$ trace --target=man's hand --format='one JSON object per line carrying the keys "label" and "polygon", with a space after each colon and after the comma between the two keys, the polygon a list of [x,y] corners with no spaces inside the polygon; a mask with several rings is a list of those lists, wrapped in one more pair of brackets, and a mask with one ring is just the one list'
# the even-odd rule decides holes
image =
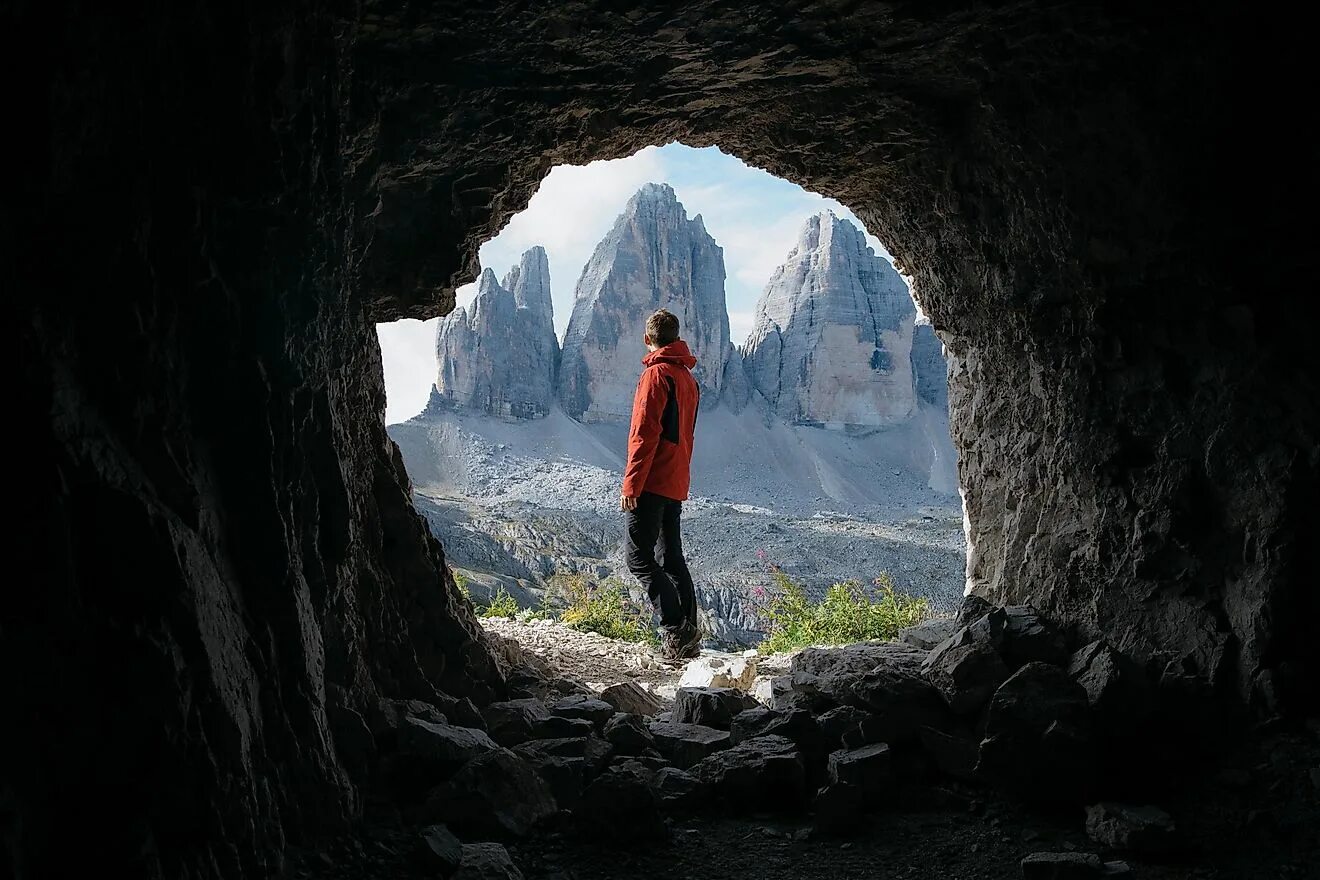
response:
{"label": "man's hand", "polygon": [[620,499],[620,507],[622,511],[627,512],[633,511],[637,508],[638,498],[634,496],[630,496],[621,494]]}

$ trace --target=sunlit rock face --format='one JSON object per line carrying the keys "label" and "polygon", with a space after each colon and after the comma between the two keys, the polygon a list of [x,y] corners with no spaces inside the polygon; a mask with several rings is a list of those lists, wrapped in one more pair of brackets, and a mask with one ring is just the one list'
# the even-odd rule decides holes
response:
{"label": "sunlit rock face", "polygon": [[533,418],[547,414],[553,398],[553,381],[559,353],[554,331],[548,265],[545,251],[539,246],[528,250],[500,284],[491,270],[485,270],[480,278],[477,296],[470,306],[457,308],[442,321],[437,331],[436,349],[438,370],[431,406],[453,406],[503,417]]}
{"label": "sunlit rock face", "polygon": [[702,389],[702,406],[712,406],[720,397],[729,361],[737,356],[731,343],[724,289],[725,271],[722,250],[706,230],[700,216],[689,219],[671,187],[664,184],[646,184],[630,201],[608,235],[597,247],[578,283],[574,308],[565,336],[558,389],[561,402],[567,414],[584,421],[628,420],[645,350],[642,340],[646,318],[656,309],[667,308],[679,318],[681,335],[699,362],[693,371]]}
{"label": "sunlit rock face", "polygon": [[895,424],[911,417],[917,401],[911,358],[915,308],[905,284],[891,265],[868,246],[860,229],[828,211],[811,217],[801,230],[797,244],[773,275],[758,303],[756,321],[745,355],[750,380],[780,416],[793,422],[871,426]]}
{"label": "sunlit rock face", "polygon": [[914,327],[910,358],[917,399],[941,411],[948,411],[948,393],[947,364],[941,343],[930,324],[922,323]]}

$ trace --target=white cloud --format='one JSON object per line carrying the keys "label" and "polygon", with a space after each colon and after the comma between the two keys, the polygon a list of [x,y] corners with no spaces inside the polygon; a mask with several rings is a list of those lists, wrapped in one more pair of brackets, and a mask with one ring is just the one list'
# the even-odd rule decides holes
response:
{"label": "white cloud", "polygon": [[377,325],[378,338],[381,347],[387,397],[386,420],[387,424],[403,421],[419,413],[427,403],[436,372],[434,341],[439,318],[427,321],[405,320]]}

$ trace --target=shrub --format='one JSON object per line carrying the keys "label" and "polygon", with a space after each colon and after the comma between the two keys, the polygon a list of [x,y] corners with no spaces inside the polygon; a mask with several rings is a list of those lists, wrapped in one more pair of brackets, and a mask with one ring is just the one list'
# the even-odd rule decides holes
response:
{"label": "shrub", "polygon": [[483,617],[493,617],[512,618],[519,614],[520,608],[516,600],[501,585],[492,598],[478,613]]}
{"label": "shrub", "polygon": [[470,590],[468,586],[468,579],[461,571],[451,568],[450,572],[455,584],[462,596],[470,602],[473,602]]}
{"label": "shrub", "polygon": [[771,574],[775,584],[772,597],[763,613],[769,624],[767,636],[758,649],[763,653],[775,653],[812,645],[830,645],[894,638],[902,628],[917,624],[929,617],[928,601],[898,592],[887,574],[881,574],[869,590],[856,580],[833,584],[819,602],[813,602],[802,587],[781,571],[772,568]]}
{"label": "shrub", "polygon": [[619,582],[610,579],[598,584],[581,575],[561,575],[551,579],[551,584],[561,595],[566,605],[559,614],[560,621],[580,631],[593,632],[610,638],[633,642],[655,644],[658,640],[651,622],[651,614],[632,600]]}

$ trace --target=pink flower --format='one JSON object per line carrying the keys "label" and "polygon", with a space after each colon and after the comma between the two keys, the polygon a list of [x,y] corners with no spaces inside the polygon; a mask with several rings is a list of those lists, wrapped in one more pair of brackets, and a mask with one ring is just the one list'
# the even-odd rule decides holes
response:
{"label": "pink flower", "polygon": [[752,595],[756,598],[760,599],[765,597],[766,591],[764,587],[759,585],[754,587],[752,591]]}
{"label": "pink flower", "polygon": [[764,549],[758,548],[755,552],[758,559],[763,561],[768,557]]}

